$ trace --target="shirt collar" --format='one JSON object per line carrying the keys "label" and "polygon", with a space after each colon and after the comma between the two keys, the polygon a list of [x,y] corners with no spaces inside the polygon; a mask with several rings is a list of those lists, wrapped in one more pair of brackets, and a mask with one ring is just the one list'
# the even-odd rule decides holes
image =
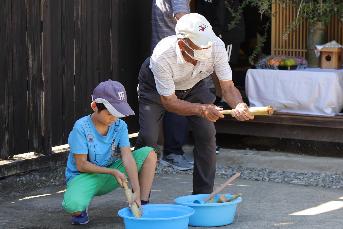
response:
{"label": "shirt collar", "polygon": [[178,42],[176,42],[176,48],[175,46],[177,59],[177,64],[185,64],[186,62],[181,52],[181,50],[178,44]]}

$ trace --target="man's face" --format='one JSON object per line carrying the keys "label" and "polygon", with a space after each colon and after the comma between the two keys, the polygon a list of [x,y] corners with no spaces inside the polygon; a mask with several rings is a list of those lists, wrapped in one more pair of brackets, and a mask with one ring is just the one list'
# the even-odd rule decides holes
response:
{"label": "man's face", "polygon": [[201,48],[194,44],[191,40],[186,38],[187,39],[180,39],[178,43],[181,51],[184,55],[186,55],[190,58],[197,61],[204,61],[208,60],[211,56],[212,51],[212,47],[205,48]]}
{"label": "man's face", "polygon": [[201,50],[201,48],[195,45],[190,39],[186,38],[184,39],[180,39],[179,45],[181,50],[187,52],[187,54],[192,55],[190,56],[194,56],[194,50]]}

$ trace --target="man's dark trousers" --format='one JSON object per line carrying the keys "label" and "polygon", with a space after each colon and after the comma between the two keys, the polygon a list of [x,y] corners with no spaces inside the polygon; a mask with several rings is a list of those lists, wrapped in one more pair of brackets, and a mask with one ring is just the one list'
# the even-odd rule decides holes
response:
{"label": "man's dark trousers", "polygon": [[[207,119],[197,116],[187,116],[188,121],[193,135],[195,145],[194,156],[193,187],[193,194],[210,193],[213,191],[214,179],[215,179],[216,161],[215,150],[216,146],[215,131],[214,123],[207,120]],[[153,75],[149,67],[150,57],[142,64],[139,74],[139,122],[140,126],[139,135],[136,143],[136,147],[149,146],[156,148],[159,131],[159,126],[162,122],[165,110],[160,101],[160,96],[157,92]],[[191,89],[183,91],[175,91],[176,96],[180,99],[193,103],[211,104],[215,101],[215,96],[209,90],[202,80]]]}

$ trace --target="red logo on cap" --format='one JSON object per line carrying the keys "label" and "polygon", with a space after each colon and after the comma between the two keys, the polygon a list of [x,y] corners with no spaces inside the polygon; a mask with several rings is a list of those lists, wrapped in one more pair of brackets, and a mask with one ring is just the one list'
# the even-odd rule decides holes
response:
{"label": "red logo on cap", "polygon": [[206,31],[204,30],[208,27],[204,24],[200,25],[199,26],[199,31]]}

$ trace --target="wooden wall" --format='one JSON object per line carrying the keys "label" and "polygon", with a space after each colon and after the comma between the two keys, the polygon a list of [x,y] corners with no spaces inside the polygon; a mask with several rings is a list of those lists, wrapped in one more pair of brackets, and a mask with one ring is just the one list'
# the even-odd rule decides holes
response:
{"label": "wooden wall", "polygon": [[[51,146],[66,144],[68,135],[75,121],[82,116],[90,113],[91,92],[99,82],[110,78],[122,82],[126,88],[129,102],[138,114],[137,107],[137,76],[140,65],[149,54],[150,46],[150,28],[151,0],[145,0],[32,0],[28,1],[20,0],[0,0],[0,88],[0,158],[7,158],[12,155],[33,151],[39,153],[48,154],[51,150]],[[127,121],[131,130],[137,130],[137,121],[135,117],[130,117]]]}

